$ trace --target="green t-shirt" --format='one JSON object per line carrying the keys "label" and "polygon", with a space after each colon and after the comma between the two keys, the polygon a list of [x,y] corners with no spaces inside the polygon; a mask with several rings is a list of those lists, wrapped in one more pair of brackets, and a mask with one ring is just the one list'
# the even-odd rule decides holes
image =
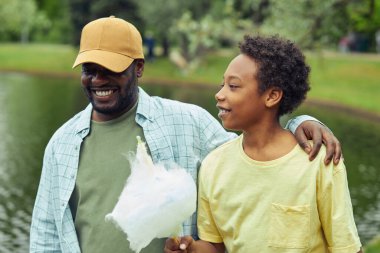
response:
{"label": "green t-shirt", "polygon": [[[115,120],[104,122],[91,122],[91,131],[82,144],[78,171],[75,188],[70,200],[70,206],[73,216],[80,246],[83,253],[100,253],[109,252],[116,253],[121,252],[125,253],[132,252],[129,247],[129,243],[125,234],[112,223],[105,221],[105,215],[111,212],[114,207],[130,173],[130,165],[125,154],[136,151],[137,143],[136,136],[139,135],[144,141],[143,130],[134,120],[136,113],[137,105],[128,112]],[[165,239],[155,239],[152,243],[142,250],[142,253],[146,253],[163,252]]]}

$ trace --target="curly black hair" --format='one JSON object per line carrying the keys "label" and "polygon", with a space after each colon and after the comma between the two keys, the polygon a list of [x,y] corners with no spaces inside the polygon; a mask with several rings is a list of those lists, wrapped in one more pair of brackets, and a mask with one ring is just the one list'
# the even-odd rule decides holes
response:
{"label": "curly black hair", "polygon": [[306,94],[310,89],[308,77],[310,71],[310,67],[306,64],[304,55],[298,47],[291,41],[281,38],[277,35],[269,37],[257,36],[251,36],[245,35],[243,41],[239,43],[240,52],[252,58],[258,64],[257,80],[259,84],[259,91],[263,92],[271,87],[279,87],[283,92],[283,96],[279,107],[278,116],[280,116],[293,111],[298,106],[299,106],[306,97]]}

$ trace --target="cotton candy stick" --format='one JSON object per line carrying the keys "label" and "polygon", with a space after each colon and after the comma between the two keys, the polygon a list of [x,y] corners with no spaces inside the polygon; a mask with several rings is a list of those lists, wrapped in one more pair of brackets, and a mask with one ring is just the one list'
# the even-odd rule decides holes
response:
{"label": "cotton candy stick", "polygon": [[184,169],[177,166],[168,170],[161,164],[154,164],[146,149],[145,144],[138,135],[138,141],[136,154],[130,157],[129,161],[131,165],[131,174],[127,180],[126,184],[112,212],[106,215],[106,220],[111,221],[119,227],[125,233],[130,244],[130,248],[138,253],[145,247],[155,238],[163,238],[173,236],[178,236],[181,230],[181,223],[191,216],[195,212],[196,206],[196,186],[193,178]]}

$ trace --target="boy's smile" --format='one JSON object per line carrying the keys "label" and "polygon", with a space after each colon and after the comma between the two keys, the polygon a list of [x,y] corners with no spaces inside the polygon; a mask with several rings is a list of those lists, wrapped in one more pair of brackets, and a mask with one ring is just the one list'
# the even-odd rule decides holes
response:
{"label": "boy's smile", "polygon": [[226,109],[222,107],[218,106],[218,103],[217,106],[219,109],[218,117],[222,119],[223,117],[228,115],[228,114],[231,110]]}

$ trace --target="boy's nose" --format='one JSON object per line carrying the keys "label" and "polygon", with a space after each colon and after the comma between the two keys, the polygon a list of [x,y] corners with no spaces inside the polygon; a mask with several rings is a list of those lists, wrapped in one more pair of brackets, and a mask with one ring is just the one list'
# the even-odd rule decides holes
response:
{"label": "boy's nose", "polygon": [[225,98],[225,96],[223,94],[222,89],[218,91],[215,95],[215,99],[218,101],[224,100]]}

